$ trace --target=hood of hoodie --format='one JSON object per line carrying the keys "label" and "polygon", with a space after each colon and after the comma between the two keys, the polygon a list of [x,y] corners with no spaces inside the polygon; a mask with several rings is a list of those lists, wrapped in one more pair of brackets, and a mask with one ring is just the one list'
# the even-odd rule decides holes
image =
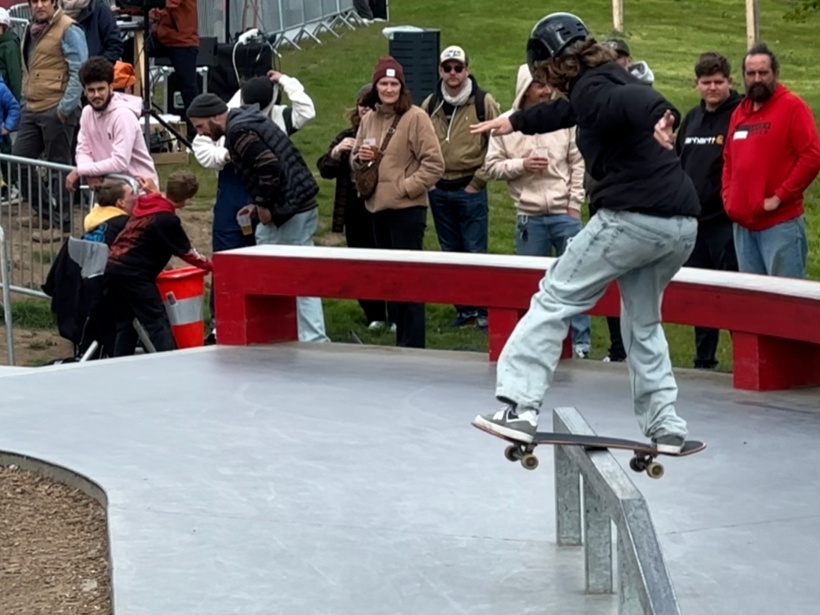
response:
{"label": "hood of hoodie", "polygon": [[534,80],[527,64],[523,64],[519,66],[516,83],[515,96],[512,105],[512,111],[516,111],[520,109],[522,100],[527,90]]}
{"label": "hood of hoodie", "polygon": [[89,232],[106,221],[119,216],[127,215],[126,211],[114,206],[108,206],[94,205],[84,219],[84,231]]}
{"label": "hood of hoodie", "polygon": [[[610,61],[597,67],[587,69],[569,83],[569,101],[595,99],[602,95],[608,95],[612,84],[621,85],[637,84],[646,85],[614,61]],[[597,113],[596,105],[573,105],[579,126],[590,123],[591,115]]]}
{"label": "hood of hoodie", "polygon": [[101,112],[94,112],[101,116],[107,115],[117,109],[124,108],[129,110],[138,118],[142,117],[143,103],[142,98],[132,95],[118,92],[114,92],[110,102],[106,109]]}
{"label": "hood of hoodie", "polygon": [[159,193],[154,193],[139,197],[134,207],[131,215],[135,218],[144,217],[159,213],[175,213],[175,207],[165,196]]}
{"label": "hood of hoodie", "polygon": [[[755,113],[754,106],[755,102],[747,96],[745,96],[740,103],[737,112],[740,117],[747,117]],[[761,108],[765,107],[774,101],[790,93],[788,89],[785,85],[778,83],[772,96],[762,104]]]}

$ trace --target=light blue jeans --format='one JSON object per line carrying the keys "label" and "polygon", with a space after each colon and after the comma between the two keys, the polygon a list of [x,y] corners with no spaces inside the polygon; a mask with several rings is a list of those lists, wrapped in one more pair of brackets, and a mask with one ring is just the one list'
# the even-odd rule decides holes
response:
{"label": "light blue jeans", "polygon": [[540,406],[559,362],[563,340],[567,335],[570,318],[592,308],[602,296],[610,282],[617,281],[621,294],[621,327],[631,382],[634,410],[640,429],[649,438],[669,434],[687,436],[686,422],[676,414],[677,386],[661,321],[660,309],[663,290],[692,252],[697,237],[697,220],[690,217],[661,218],[636,213],[601,209],[569,244],[564,254],[556,261],[542,280],[527,312],[518,324],[498,359],[496,396],[500,399],[523,405]]}
{"label": "light blue jeans", "polygon": [[805,278],[808,250],[804,215],[760,231],[751,231],[737,224],[733,225],[735,246],[740,272],[783,277]]}
{"label": "light blue jeans", "polygon": [[[518,215],[516,221],[516,253],[525,256],[543,256],[547,257],[560,256],[565,251],[570,239],[579,233],[583,227],[581,220],[566,214],[536,216]],[[573,345],[576,350],[589,352],[591,345],[591,328],[590,317],[586,314],[581,314],[571,318],[571,325]]]}
{"label": "light blue jeans", "polygon": [[[296,214],[285,223],[278,227],[273,224],[257,224],[255,235],[257,244],[314,246],[312,238],[318,227],[318,207],[308,211]],[[330,342],[325,332],[325,328],[321,298],[307,297],[298,297],[296,301],[297,307],[298,331],[299,341],[306,342]]]}

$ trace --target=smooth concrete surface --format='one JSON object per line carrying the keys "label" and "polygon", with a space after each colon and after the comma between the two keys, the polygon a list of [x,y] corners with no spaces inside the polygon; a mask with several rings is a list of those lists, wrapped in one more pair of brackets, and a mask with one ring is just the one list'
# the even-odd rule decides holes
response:
{"label": "smooth concrete surface", "polygon": [[[3,378],[0,408],[0,448],[69,467],[101,485],[108,495],[116,614],[378,614],[617,613],[617,596],[584,596],[583,549],[555,546],[552,448],[539,448],[540,467],[533,473],[503,459],[504,443],[469,426],[475,413],[494,408],[494,366],[481,354],[338,345],[286,345],[249,348],[221,347],[46,368]],[[707,441],[707,450],[689,458],[665,460],[666,476],[659,481],[629,473],[648,501],[683,613],[701,614],[815,612],[820,602],[815,561],[820,548],[820,391],[755,393],[732,390],[730,376],[681,371],[679,411],[690,423],[691,437]],[[624,365],[575,360],[563,363],[544,406],[576,406],[601,435],[640,437],[629,405],[629,382]],[[551,429],[551,416],[545,412],[542,429]],[[626,465],[630,454],[618,452],[614,455]]]}

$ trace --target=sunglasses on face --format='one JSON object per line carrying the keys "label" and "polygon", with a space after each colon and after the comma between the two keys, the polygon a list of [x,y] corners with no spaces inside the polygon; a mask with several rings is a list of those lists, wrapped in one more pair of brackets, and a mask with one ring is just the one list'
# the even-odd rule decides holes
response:
{"label": "sunglasses on face", "polygon": [[446,73],[454,72],[459,74],[462,73],[465,67],[461,64],[446,64],[442,66],[442,71]]}

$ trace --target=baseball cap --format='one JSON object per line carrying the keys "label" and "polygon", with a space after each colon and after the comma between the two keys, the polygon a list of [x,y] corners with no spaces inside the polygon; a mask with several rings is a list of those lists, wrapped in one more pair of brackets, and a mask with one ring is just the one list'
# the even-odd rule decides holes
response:
{"label": "baseball cap", "polygon": [[630,50],[628,46],[624,40],[616,38],[612,38],[605,41],[603,44],[616,51],[617,55],[629,56],[631,55]]}
{"label": "baseball cap", "polygon": [[466,66],[469,65],[468,57],[463,48],[454,45],[446,48],[440,55],[440,64],[442,64],[446,61],[458,61]]}
{"label": "baseball cap", "polygon": [[0,7],[0,25],[5,25],[9,27],[11,26],[11,20],[10,15],[7,9]]}

